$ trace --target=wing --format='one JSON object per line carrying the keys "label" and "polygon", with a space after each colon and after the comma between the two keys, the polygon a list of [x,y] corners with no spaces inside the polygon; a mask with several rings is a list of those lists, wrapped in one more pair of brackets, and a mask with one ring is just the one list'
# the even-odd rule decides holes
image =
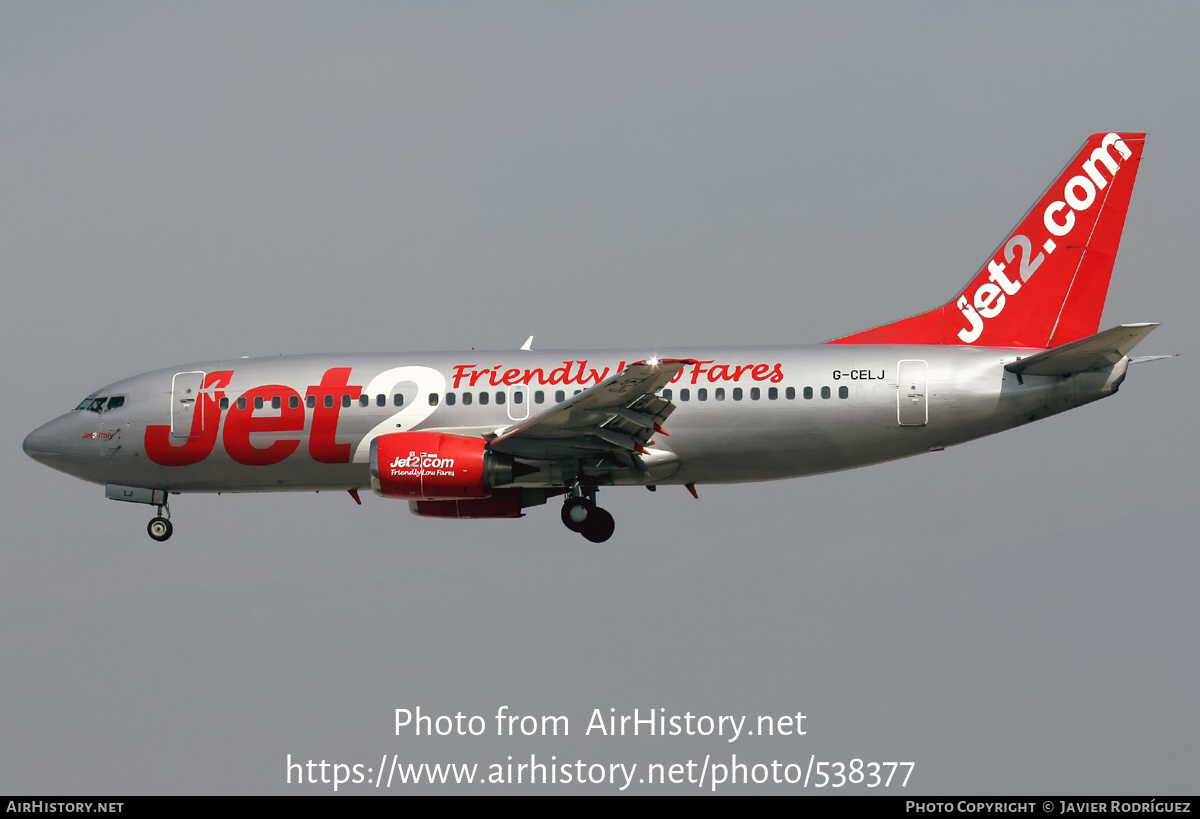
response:
{"label": "wing", "polygon": [[655,431],[662,432],[661,425],[675,409],[675,405],[655,394],[669,383],[691,359],[651,360],[633,363],[617,374],[535,416],[500,430],[490,444],[490,449],[531,460],[553,460],[608,456],[627,467],[638,464]]}

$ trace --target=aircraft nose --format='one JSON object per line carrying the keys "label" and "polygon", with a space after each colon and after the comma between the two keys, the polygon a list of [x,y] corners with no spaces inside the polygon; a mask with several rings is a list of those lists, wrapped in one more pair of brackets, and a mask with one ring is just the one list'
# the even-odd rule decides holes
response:
{"label": "aircraft nose", "polygon": [[61,426],[56,419],[36,429],[25,437],[22,446],[25,453],[34,460],[49,466],[56,466],[63,459],[66,440],[61,430]]}

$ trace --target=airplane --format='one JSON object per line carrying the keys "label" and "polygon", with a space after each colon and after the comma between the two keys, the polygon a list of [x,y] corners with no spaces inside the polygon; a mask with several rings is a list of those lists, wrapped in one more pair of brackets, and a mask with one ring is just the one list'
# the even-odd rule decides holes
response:
{"label": "airplane", "polygon": [[365,486],[384,498],[406,500],[415,515],[444,518],[512,518],[560,496],[563,525],[592,542],[606,542],[615,530],[614,518],[595,501],[602,486],[684,486],[696,497],[698,485],[775,480],[848,469],[942,449],[1071,409],[1116,393],[1135,361],[1129,354],[1158,324],[1127,324],[1097,332],[1145,140],[1143,132],[1094,133],[963,289],[941,307],[813,346],[568,352],[534,351],[530,340],[517,351],[398,354],[302,355],[203,362],[162,369],[109,384],[25,437],[23,451],[41,464],[105,487],[106,498],[157,507],[147,532],[157,542],[171,537],[169,496],[197,492],[347,491],[357,503]]}

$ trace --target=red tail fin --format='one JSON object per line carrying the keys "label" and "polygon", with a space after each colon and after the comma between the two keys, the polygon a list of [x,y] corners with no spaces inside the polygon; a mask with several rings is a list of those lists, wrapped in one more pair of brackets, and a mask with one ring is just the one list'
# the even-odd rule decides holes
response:
{"label": "red tail fin", "polygon": [[987,346],[1053,347],[1097,333],[1126,214],[1145,141],[1144,133],[1093,134],[965,289],[952,301],[934,310],[828,342],[855,344],[942,344]]}

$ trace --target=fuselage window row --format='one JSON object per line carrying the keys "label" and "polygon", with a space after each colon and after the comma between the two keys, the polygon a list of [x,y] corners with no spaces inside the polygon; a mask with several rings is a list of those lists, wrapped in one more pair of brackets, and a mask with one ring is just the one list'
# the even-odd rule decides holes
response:
{"label": "fuselage window row", "polygon": [[[680,402],[689,402],[693,397],[691,388],[679,388],[677,397]],[[743,388],[736,387],[731,390],[732,401],[741,401],[747,396]],[[766,399],[771,401],[781,398],[778,387],[771,387],[766,390]],[[699,401],[707,401],[710,395],[707,388],[697,388],[694,398]],[[761,389],[753,386],[749,391],[749,400],[758,401],[764,397]],[[726,388],[716,388],[711,395],[716,401],[726,400]],[[788,400],[794,400],[797,395],[796,388],[788,386],[782,395]],[[676,396],[675,391],[669,388],[661,391],[662,397],[669,401],[675,400]],[[838,390],[838,399],[849,399],[849,388],[841,385]],[[813,387],[804,387],[802,392],[804,399],[812,399],[815,393]],[[826,386],[820,388],[821,398],[828,399],[832,397],[831,389]]]}
{"label": "fuselage window row", "polygon": [[[336,401],[340,401],[342,407],[352,407],[353,397],[346,393],[339,397],[327,393],[322,402],[325,407],[333,407]],[[302,405],[298,395],[294,394],[288,397],[288,409],[297,409]],[[282,397],[277,395],[270,397],[270,407],[277,410],[282,408]],[[306,397],[305,406],[311,410],[317,407],[317,396],[311,394]],[[362,393],[358,401],[359,407],[368,408],[371,403],[371,396]],[[386,407],[388,403],[388,395],[380,394],[375,397],[375,406]],[[265,396],[255,396],[254,409],[263,409],[265,402]],[[397,407],[403,406],[404,402],[403,394],[394,394],[392,403]],[[238,409],[246,409],[247,399],[243,396],[236,399],[234,403]],[[231,405],[231,400],[227,397],[222,397],[219,402],[220,409],[227,410]],[[110,399],[108,409],[113,409],[114,405]],[[123,404],[124,397],[118,397]],[[80,409],[87,408],[81,405]]]}
{"label": "fuselage window row", "polygon": [[[460,401],[464,405],[471,405],[477,401],[479,405],[504,405],[508,399],[506,391],[482,392],[445,393],[444,399],[436,393],[429,393],[429,406],[437,406],[443,399],[447,406],[453,406]],[[727,390],[720,386],[711,391],[707,388],[697,388],[694,392],[689,388],[679,388],[677,397],[680,402],[717,400],[726,401]],[[76,409],[97,412],[106,412],[124,404],[124,396],[85,399]],[[337,403],[346,408],[353,406],[353,397],[348,394],[325,394],[322,399],[323,406],[331,408]],[[744,388],[736,387],[728,392],[733,401],[741,401],[747,397]],[[748,400],[757,401],[765,397],[760,387],[751,387]],[[774,401],[780,398],[779,388],[771,387],[766,390],[765,399]],[[358,399],[358,407],[369,408],[372,403],[371,396],[364,393]],[[388,406],[388,395],[379,393],[374,400],[375,407]],[[788,386],[782,394],[788,401],[797,398],[797,388]],[[543,390],[533,392],[533,403],[544,404],[547,396]],[[317,407],[317,396],[309,393],[304,402],[309,410]],[[523,404],[525,399],[524,391],[515,391],[512,396],[512,404]],[[288,408],[295,409],[301,405],[299,395],[290,395],[288,399]],[[668,388],[661,391],[662,397],[669,401],[675,400],[676,396],[674,389]],[[272,409],[282,409],[282,397],[272,396],[269,403]],[[392,396],[392,404],[398,408],[404,405],[404,395],[398,393]],[[815,396],[814,387],[802,388],[803,399],[810,400]],[[820,388],[820,398],[832,399],[832,388],[825,386]],[[849,399],[849,389],[845,386],[838,386],[838,399]],[[566,391],[556,390],[553,397],[557,404],[566,400]],[[254,409],[263,409],[265,401],[264,396],[255,396]],[[227,396],[219,400],[220,409],[227,410],[232,402]],[[238,409],[245,409],[247,405],[246,396],[234,400]],[[581,390],[574,390],[573,395],[580,395]]]}

